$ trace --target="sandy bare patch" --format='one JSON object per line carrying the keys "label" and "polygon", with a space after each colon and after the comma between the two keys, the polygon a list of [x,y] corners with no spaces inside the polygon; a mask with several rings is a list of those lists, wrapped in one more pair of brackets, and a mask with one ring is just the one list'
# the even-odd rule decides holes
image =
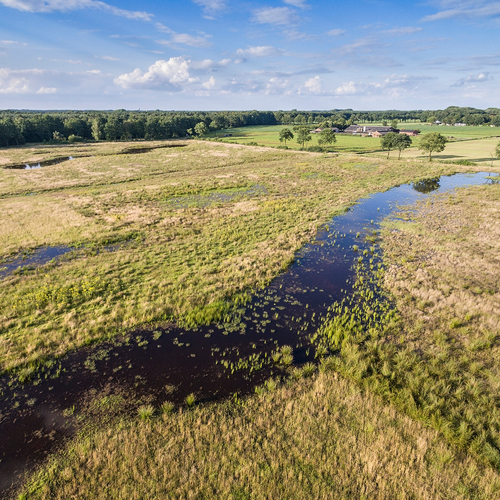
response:
{"label": "sandy bare patch", "polygon": [[233,212],[235,212],[235,216],[238,213],[246,213],[256,211],[260,209],[260,207],[255,202],[251,201],[244,201],[235,203],[233,208]]}
{"label": "sandy bare patch", "polygon": [[225,157],[230,156],[228,155],[230,154],[219,151],[212,151],[209,153],[213,156],[220,157]]}

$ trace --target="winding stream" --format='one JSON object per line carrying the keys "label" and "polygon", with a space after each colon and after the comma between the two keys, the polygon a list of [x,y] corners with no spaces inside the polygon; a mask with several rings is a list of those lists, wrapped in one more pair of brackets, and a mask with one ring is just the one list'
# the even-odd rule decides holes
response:
{"label": "winding stream", "polygon": [[75,432],[77,415],[84,399],[101,392],[127,394],[131,400],[147,401],[157,406],[168,400],[181,405],[187,394],[195,393],[198,402],[202,402],[247,393],[268,377],[281,374],[284,368],[272,361],[272,355],[281,345],[293,346],[293,363],[299,364],[314,359],[314,352],[308,340],[321,323],[330,305],[351,293],[354,275],[353,264],[366,250],[364,259],[377,259],[375,239],[381,222],[399,205],[412,203],[433,193],[491,182],[486,172],[474,174],[458,174],[409,185],[402,185],[360,201],[343,215],[334,218],[319,231],[314,241],[304,246],[296,255],[295,261],[286,272],[274,279],[266,289],[260,291],[234,315],[230,322],[186,330],[174,326],[153,331],[137,331],[117,342],[81,349],[69,354],[44,371],[37,379],[24,385],[11,384],[6,377],[0,383],[2,398],[0,402],[0,495],[18,482],[25,471],[29,470]]}

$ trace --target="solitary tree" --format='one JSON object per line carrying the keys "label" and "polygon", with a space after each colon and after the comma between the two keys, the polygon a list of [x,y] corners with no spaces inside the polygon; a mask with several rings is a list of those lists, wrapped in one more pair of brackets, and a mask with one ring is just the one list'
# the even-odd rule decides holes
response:
{"label": "solitary tree", "polygon": [[393,140],[393,144],[394,148],[399,150],[399,154],[398,159],[399,160],[401,156],[401,151],[410,147],[412,143],[411,139],[408,135],[404,134],[397,134],[397,135]]}
{"label": "solitary tree", "polygon": [[330,145],[336,142],[336,138],[335,133],[329,128],[325,128],[327,129],[322,130],[318,139],[318,144],[321,146],[325,146]]}
{"label": "solitary tree", "polygon": [[202,137],[208,133],[208,128],[204,122],[200,122],[195,125],[194,130],[196,134]]}
{"label": "solitary tree", "polygon": [[294,138],[294,134],[292,132],[289,128],[282,128],[279,134],[279,138],[280,142],[285,142],[285,146],[286,146],[286,142],[287,140],[291,140]]}
{"label": "solitary tree", "polygon": [[397,148],[395,143],[396,139],[399,134],[397,134],[393,132],[388,132],[385,136],[381,137],[381,147],[388,150],[388,154],[387,158],[389,158],[390,151]]}
{"label": "solitary tree", "polygon": [[397,119],[393,119],[391,122],[391,126],[393,129],[397,129],[398,127],[398,121]]}
{"label": "solitary tree", "polygon": [[438,132],[432,132],[424,135],[421,139],[419,149],[424,152],[429,152],[429,161],[433,161],[431,156],[433,152],[441,152],[446,148],[447,139]]}
{"label": "solitary tree", "polygon": [[299,127],[297,131],[297,133],[296,140],[298,144],[302,144],[302,148],[304,148],[305,142],[307,142],[311,140],[312,139],[308,128],[306,127]]}
{"label": "solitary tree", "polygon": [[495,154],[496,158],[500,159],[500,142],[499,142],[496,147],[495,152]]}

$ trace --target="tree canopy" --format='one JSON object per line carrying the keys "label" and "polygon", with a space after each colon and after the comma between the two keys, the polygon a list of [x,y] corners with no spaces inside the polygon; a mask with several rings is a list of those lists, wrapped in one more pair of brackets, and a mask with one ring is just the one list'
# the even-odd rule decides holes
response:
{"label": "tree canopy", "polygon": [[433,152],[441,152],[446,148],[447,139],[438,132],[432,132],[424,135],[421,140],[419,145],[419,149],[424,152],[429,152],[429,161],[432,161],[432,156],[431,156]]}
{"label": "tree canopy", "polygon": [[299,126],[301,127],[294,127],[294,129],[297,133],[296,138],[297,143],[302,145],[302,148],[304,148],[305,142],[309,142],[312,138],[310,134],[309,128],[304,126]]}
{"label": "tree canopy", "polygon": [[285,142],[285,147],[286,145],[286,141],[294,138],[294,135],[292,131],[288,128],[282,128],[279,134],[279,141],[281,142]]}
{"label": "tree canopy", "polygon": [[198,135],[202,137],[207,134],[209,130],[207,126],[204,122],[200,122],[196,124],[194,128],[194,132]]}
{"label": "tree canopy", "polygon": [[326,128],[322,130],[318,139],[318,144],[321,146],[325,146],[333,144],[336,142],[336,137],[334,132],[330,128]]}
{"label": "tree canopy", "polygon": [[399,134],[398,134],[394,132],[389,132],[384,136],[380,139],[382,148],[387,150],[388,152],[387,158],[389,158],[390,151],[394,149],[396,149],[396,144],[395,142]]}
{"label": "tree canopy", "polygon": [[393,138],[393,143],[394,149],[398,149],[399,150],[399,154],[398,159],[400,159],[401,155],[401,151],[410,147],[412,143],[411,137],[405,134],[397,134],[397,136]]}

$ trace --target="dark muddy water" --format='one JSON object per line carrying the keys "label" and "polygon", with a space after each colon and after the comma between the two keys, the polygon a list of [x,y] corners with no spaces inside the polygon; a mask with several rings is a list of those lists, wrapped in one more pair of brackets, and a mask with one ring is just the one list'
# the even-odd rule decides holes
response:
{"label": "dark muddy water", "polygon": [[294,363],[299,364],[314,359],[314,351],[308,339],[317,329],[331,304],[351,294],[354,275],[353,263],[367,251],[364,259],[378,260],[375,239],[381,221],[399,205],[411,203],[433,192],[443,192],[457,187],[491,183],[485,172],[471,175],[460,174],[411,185],[403,185],[363,200],[343,215],[336,217],[319,231],[314,242],[306,245],[297,253],[294,264],[265,289],[258,292],[227,323],[205,326],[190,330],[175,327],[135,332],[119,342],[81,349],[64,357],[42,372],[31,383],[10,385],[6,378],[0,385],[3,395],[0,404],[0,490],[7,494],[12,485],[18,483],[23,473],[31,468],[75,432],[75,419],[82,407],[82,402],[92,391],[125,394],[132,401],[146,401],[158,406],[167,400],[181,405],[188,393],[195,393],[198,401],[207,401],[250,392],[254,386],[270,376],[282,373],[283,367],[272,360],[272,355],[280,346],[289,345],[293,347]]}

